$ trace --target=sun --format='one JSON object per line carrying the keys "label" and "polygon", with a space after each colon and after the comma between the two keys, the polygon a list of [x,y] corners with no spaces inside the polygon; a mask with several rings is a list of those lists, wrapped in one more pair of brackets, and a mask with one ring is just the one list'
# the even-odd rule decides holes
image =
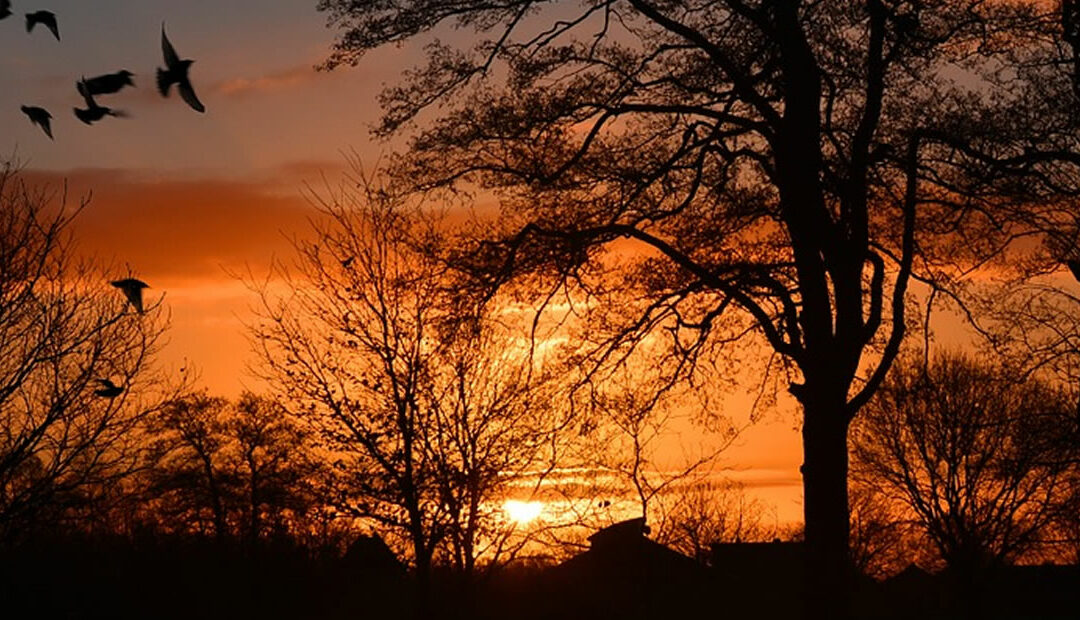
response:
{"label": "sun", "polygon": [[510,520],[523,524],[528,523],[539,517],[543,509],[543,503],[538,501],[506,500],[503,507]]}

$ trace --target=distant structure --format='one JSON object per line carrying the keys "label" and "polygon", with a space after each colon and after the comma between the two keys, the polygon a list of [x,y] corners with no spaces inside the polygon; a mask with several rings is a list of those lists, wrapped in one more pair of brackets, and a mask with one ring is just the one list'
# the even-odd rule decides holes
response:
{"label": "distant structure", "polygon": [[589,537],[590,549],[550,569],[541,576],[536,604],[529,617],[542,618],[610,618],[629,619],[695,617],[704,609],[716,608],[708,569],[694,560],[649,539],[644,519],[639,518],[621,522],[600,530]]}

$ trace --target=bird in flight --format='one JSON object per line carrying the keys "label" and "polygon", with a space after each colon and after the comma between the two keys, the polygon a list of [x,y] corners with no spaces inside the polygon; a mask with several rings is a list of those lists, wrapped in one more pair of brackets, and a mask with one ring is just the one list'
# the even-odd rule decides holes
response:
{"label": "bird in flight", "polygon": [[125,116],[125,112],[99,105],[89,93],[89,89],[85,85],[86,80],[84,79],[77,83],[77,89],[83,97],[87,105],[86,109],[74,108],[74,112],[76,117],[85,124],[90,125],[100,120],[106,116],[122,117]]}
{"label": "bird in flight", "polygon": [[54,139],[51,129],[51,114],[43,108],[34,106],[27,106],[23,105],[21,108],[22,112],[30,119],[31,123],[39,126],[50,139]]}
{"label": "bird in flight", "polygon": [[127,299],[140,315],[143,313],[143,297],[142,290],[150,286],[143,281],[133,278],[127,278],[121,280],[111,281],[112,286],[119,288],[124,294]]}
{"label": "bird in flight", "polygon": [[50,11],[42,10],[25,14],[26,24],[26,29],[29,34],[37,24],[41,24],[48,28],[57,40],[60,41],[58,26],[55,14]]}
{"label": "bird in flight", "polygon": [[163,96],[168,97],[170,85],[175,84],[182,99],[192,108],[201,113],[205,112],[205,108],[196,95],[189,79],[188,72],[193,60],[185,59],[181,60],[166,35],[164,23],[162,23],[162,47],[165,65],[165,69],[157,68],[157,83],[158,89]]}
{"label": "bird in flight", "polygon": [[133,73],[126,70],[121,70],[115,73],[101,75],[87,79],[85,78],[77,82],[77,88],[83,97],[116,93],[126,86],[134,86],[132,79]]}
{"label": "bird in flight", "polygon": [[11,6],[10,0],[0,0],[0,20],[4,19],[12,15]]}
{"label": "bird in flight", "polygon": [[95,390],[95,394],[98,396],[112,399],[120,395],[124,390],[124,388],[116,385],[108,379],[99,379],[101,378],[95,380],[103,386]]}

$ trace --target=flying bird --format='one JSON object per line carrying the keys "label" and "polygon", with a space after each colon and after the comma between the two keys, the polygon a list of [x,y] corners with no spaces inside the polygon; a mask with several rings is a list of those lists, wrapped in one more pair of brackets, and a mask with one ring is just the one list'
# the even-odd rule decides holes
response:
{"label": "flying bird", "polygon": [[60,41],[58,26],[55,14],[50,11],[42,10],[25,14],[26,24],[26,29],[29,34],[37,24],[41,24],[48,28],[57,40]]}
{"label": "flying bird", "polygon": [[74,108],[74,113],[77,118],[85,124],[90,125],[100,120],[106,116],[122,117],[127,115],[122,111],[99,105],[89,93],[89,89],[85,84],[86,80],[84,79],[77,83],[77,88],[84,98],[87,107],[84,109],[78,108]]}
{"label": "flying bird", "polygon": [[40,126],[46,135],[53,140],[53,135],[51,129],[51,114],[43,108],[39,107],[22,105],[21,108],[22,112],[30,119],[31,123]]}
{"label": "flying bird", "polygon": [[108,379],[99,379],[101,378],[95,380],[103,386],[95,390],[95,394],[98,396],[112,399],[120,395],[124,390],[124,388],[116,385]]}
{"label": "flying bird", "polygon": [[133,278],[127,278],[121,280],[111,281],[112,286],[119,288],[139,314],[143,313],[142,289],[150,287],[143,281]]}
{"label": "flying bird", "polygon": [[11,6],[10,0],[0,0],[0,20],[4,19],[12,15]]}
{"label": "flying bird", "polygon": [[116,93],[126,86],[134,86],[132,79],[133,73],[126,70],[121,70],[115,73],[102,75],[87,79],[85,77],[76,84],[78,90],[83,97]]}
{"label": "flying bird", "polygon": [[164,22],[162,28],[162,48],[166,69],[158,68],[157,73],[157,85],[161,95],[167,97],[171,85],[175,83],[182,99],[192,108],[201,113],[205,112],[205,108],[197,97],[189,80],[188,72],[191,64],[195,61],[187,59],[181,60],[166,36]]}

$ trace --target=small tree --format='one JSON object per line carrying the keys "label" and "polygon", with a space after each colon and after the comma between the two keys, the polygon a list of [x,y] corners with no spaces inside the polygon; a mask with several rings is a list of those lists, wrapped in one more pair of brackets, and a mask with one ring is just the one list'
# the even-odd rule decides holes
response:
{"label": "small tree", "polygon": [[[152,488],[153,494],[168,499],[159,503],[159,508],[180,523],[201,531],[211,529],[220,543],[228,536],[227,500],[228,484],[226,474],[217,466],[227,441],[222,432],[223,417],[228,406],[227,400],[200,393],[172,401],[164,408],[153,427],[155,460]],[[204,527],[208,522],[212,528]]]}
{"label": "small tree", "polygon": [[253,545],[275,532],[288,532],[291,527],[304,526],[304,516],[314,503],[309,491],[319,471],[307,436],[278,402],[245,391],[233,406],[225,423],[225,431],[234,444],[227,454],[226,468],[234,473],[240,517],[239,529],[242,539]]}
{"label": "small tree", "polygon": [[236,403],[201,392],[175,399],[152,418],[150,426],[153,456],[149,486],[152,507],[162,526],[175,531],[212,532],[219,544],[234,538],[254,546],[276,532],[286,532],[300,526],[311,501],[306,491],[315,472],[308,442],[279,404],[245,391]]}
{"label": "small tree", "polygon": [[672,492],[654,536],[656,540],[704,563],[709,561],[711,554],[711,544],[718,543],[757,542],[775,537],[780,533],[765,524],[765,508],[759,500],[749,497],[743,484],[725,480],[717,481],[705,480],[691,481]]}
{"label": "small tree", "polygon": [[1072,418],[1072,405],[1064,393],[1038,381],[1018,382],[1007,367],[979,363],[954,353],[936,358],[927,368],[909,362],[896,368],[869,406],[857,430],[855,448],[856,476],[900,499],[963,588],[973,588],[994,566],[1015,560],[1037,548],[1048,529],[1056,499],[1062,490],[1067,464],[1061,457],[1058,433]]}
{"label": "small tree", "polygon": [[587,381],[574,392],[586,401],[581,407],[589,412],[583,424],[588,429],[582,440],[580,466],[599,473],[608,480],[607,488],[597,487],[593,494],[602,497],[631,496],[641,515],[653,527],[664,519],[668,506],[657,506],[667,494],[678,494],[681,488],[711,474],[722,452],[737,438],[738,431],[729,419],[695,411],[693,392],[678,384],[678,372],[646,366],[648,355],[634,359],[621,359],[610,367],[587,373]]}
{"label": "small tree", "polygon": [[[111,278],[95,265],[77,259],[70,231],[71,222],[88,204],[87,199],[70,209],[62,190],[29,187],[19,178],[18,169],[6,163],[0,169],[0,541],[55,525],[59,519],[74,515],[104,488],[115,489],[140,465],[139,430],[143,419],[165,399],[160,378],[153,373],[150,363],[164,329],[161,308],[154,306],[144,314],[133,311],[121,294],[107,284]],[[111,381],[120,390],[107,390],[99,380]]]}

